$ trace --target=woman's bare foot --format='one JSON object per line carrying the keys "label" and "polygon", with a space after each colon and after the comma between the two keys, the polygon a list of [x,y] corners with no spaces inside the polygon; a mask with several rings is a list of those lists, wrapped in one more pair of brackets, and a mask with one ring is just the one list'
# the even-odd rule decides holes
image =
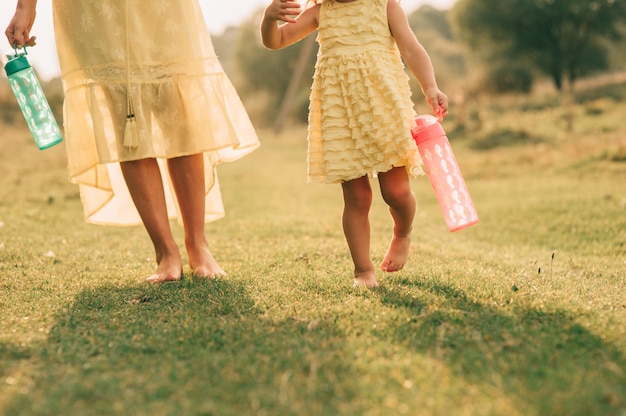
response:
{"label": "woman's bare foot", "polygon": [[395,272],[401,270],[405,265],[408,258],[410,246],[410,236],[402,237],[394,236],[391,241],[387,252],[380,266],[383,271],[388,272]]}
{"label": "woman's bare foot", "polygon": [[212,279],[218,277],[227,275],[225,271],[221,268],[213,257],[207,246],[195,249],[188,249],[189,262],[192,272],[195,277]]}
{"label": "woman's bare foot", "polygon": [[372,289],[378,287],[378,283],[376,279],[375,272],[372,270],[361,272],[355,272],[354,285],[356,287],[364,287],[368,289]]}
{"label": "woman's bare foot", "polygon": [[180,259],[172,258],[173,259],[161,258],[158,265],[157,269],[153,275],[149,276],[146,280],[148,283],[157,284],[169,282],[180,281],[182,274],[182,263]]}

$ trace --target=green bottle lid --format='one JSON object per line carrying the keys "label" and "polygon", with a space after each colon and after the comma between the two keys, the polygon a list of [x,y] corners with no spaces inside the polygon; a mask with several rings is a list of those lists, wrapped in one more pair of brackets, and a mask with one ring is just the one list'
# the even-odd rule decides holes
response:
{"label": "green bottle lid", "polygon": [[7,62],[5,66],[5,70],[8,76],[9,76],[17,72],[31,67],[25,55],[22,54],[13,58]]}

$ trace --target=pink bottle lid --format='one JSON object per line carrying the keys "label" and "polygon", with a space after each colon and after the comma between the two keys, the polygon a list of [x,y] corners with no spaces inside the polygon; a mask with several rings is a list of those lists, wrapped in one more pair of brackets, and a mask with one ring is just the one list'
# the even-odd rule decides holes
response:
{"label": "pink bottle lid", "polygon": [[438,122],[437,118],[431,115],[427,114],[422,114],[424,115],[419,115],[415,118],[416,124],[419,129],[423,129],[429,126],[434,124],[438,124]]}
{"label": "pink bottle lid", "polygon": [[420,115],[415,118],[416,126],[412,130],[412,134],[417,144],[423,143],[426,141],[438,138],[445,136],[445,132],[437,118],[431,115],[426,114],[424,115]]}

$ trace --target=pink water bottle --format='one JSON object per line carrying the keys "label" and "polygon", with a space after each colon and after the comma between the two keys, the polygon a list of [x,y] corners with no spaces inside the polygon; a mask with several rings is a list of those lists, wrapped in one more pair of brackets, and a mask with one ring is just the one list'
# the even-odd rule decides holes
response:
{"label": "pink water bottle", "polygon": [[453,232],[466,228],[478,222],[478,216],[471,198],[446,135],[441,125],[436,118],[430,115],[421,115],[416,118],[416,126],[411,132],[416,142],[427,173],[449,230]]}

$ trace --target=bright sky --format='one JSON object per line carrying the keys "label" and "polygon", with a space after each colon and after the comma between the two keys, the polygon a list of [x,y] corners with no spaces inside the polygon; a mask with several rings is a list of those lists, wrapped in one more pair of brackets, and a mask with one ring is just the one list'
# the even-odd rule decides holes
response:
{"label": "bright sky", "polygon": [[[48,79],[59,75],[59,69],[56,54],[52,24],[51,0],[38,0],[37,19],[31,31],[31,35],[37,36],[37,46],[29,50],[29,60],[36,68],[42,79]],[[199,0],[210,32],[214,34],[221,34],[226,27],[236,25],[247,19],[258,10],[269,4],[269,0],[238,0],[234,1],[214,0]],[[13,52],[3,34],[14,12],[17,0],[0,0],[0,53],[5,55]],[[449,9],[457,0],[402,0],[401,4],[408,13],[423,4],[429,4],[440,9]]]}

